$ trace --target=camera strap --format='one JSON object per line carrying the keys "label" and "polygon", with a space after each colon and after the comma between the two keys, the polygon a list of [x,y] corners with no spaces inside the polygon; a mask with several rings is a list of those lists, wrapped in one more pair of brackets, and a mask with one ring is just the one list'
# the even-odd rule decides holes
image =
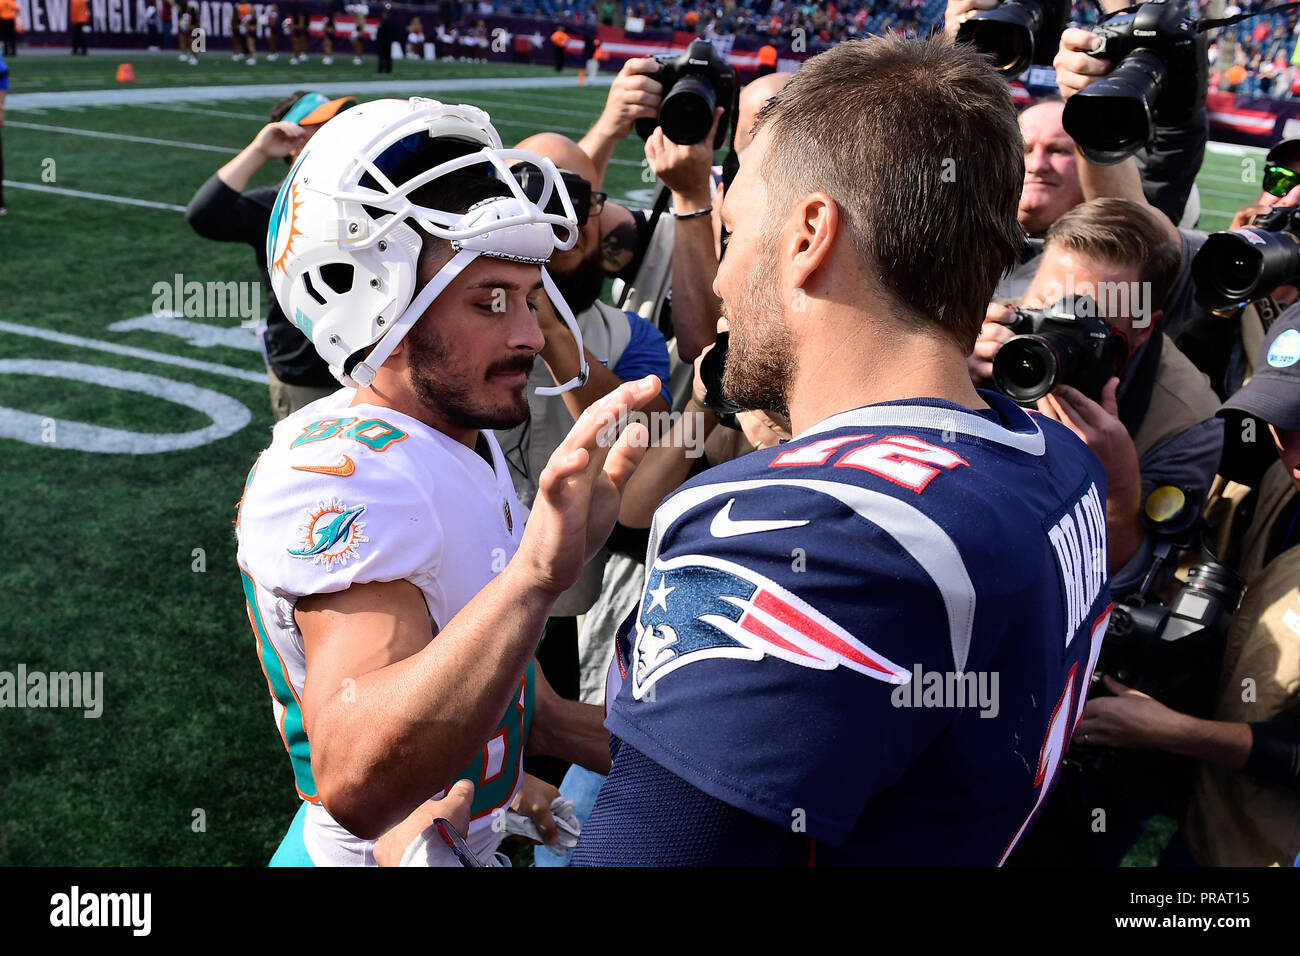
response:
{"label": "camera strap", "polygon": [[1142,347],[1136,362],[1130,366],[1117,398],[1119,417],[1131,436],[1137,436],[1151,402],[1163,348],[1164,334],[1157,329]]}
{"label": "camera strap", "polygon": [[1212,29],[1237,24],[1247,19],[1279,13],[1283,13],[1300,8],[1300,2],[1292,2],[1262,9],[1254,12],[1244,12],[1230,17],[1214,19],[1205,19],[1196,21],[1196,31],[1202,33]]}

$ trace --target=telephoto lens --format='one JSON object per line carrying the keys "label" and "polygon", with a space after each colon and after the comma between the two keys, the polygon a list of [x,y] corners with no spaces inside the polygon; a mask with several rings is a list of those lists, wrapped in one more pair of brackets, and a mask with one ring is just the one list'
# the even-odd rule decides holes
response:
{"label": "telephoto lens", "polygon": [[1139,49],[1132,53],[1108,76],[1072,96],[1066,103],[1062,116],[1062,124],[1088,160],[1099,165],[1114,165],[1138,151],[1155,135],[1154,105],[1166,78],[1165,66],[1160,57],[1150,51]]}
{"label": "telephoto lens", "polygon": [[991,10],[974,13],[960,25],[957,37],[958,42],[969,42],[991,58],[994,68],[1012,77],[1021,75],[1032,64],[1035,49],[1034,38],[1042,23],[1043,13],[1041,4],[1033,0],[1011,0]]}
{"label": "telephoto lens", "polygon": [[1292,281],[1300,272],[1300,237],[1294,232],[1296,225],[1291,210],[1280,207],[1260,218],[1251,226],[1210,235],[1192,260],[1191,269],[1198,303],[1208,308],[1222,308],[1250,301],[1266,295],[1279,285]]}

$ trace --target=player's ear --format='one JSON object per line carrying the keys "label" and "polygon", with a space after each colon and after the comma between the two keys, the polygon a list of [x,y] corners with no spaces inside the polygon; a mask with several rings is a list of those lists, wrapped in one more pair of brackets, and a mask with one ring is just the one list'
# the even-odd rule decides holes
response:
{"label": "player's ear", "polygon": [[794,203],[790,219],[793,231],[788,238],[787,247],[791,269],[791,283],[793,288],[806,288],[815,272],[830,262],[835,240],[842,227],[842,218],[837,205],[826,193],[816,192],[801,198]]}

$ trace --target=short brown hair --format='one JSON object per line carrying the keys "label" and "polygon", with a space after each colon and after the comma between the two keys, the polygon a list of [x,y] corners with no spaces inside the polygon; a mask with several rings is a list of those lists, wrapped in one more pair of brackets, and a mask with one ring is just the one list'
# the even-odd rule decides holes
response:
{"label": "short brown hair", "polygon": [[942,35],[925,40],[889,36],[847,41],[807,61],[760,112],[753,129],[770,128],[769,148],[761,171],[771,193],[790,199],[823,190],[837,203],[856,251],[887,295],[928,323],[934,323],[968,351],[974,344],[999,277],[1016,262],[1025,240],[1017,216],[1024,175],[1023,141],[1007,84],[973,46],[957,45]]}
{"label": "short brown hair", "polygon": [[1047,232],[1046,244],[1065,248],[1106,262],[1137,265],[1140,281],[1150,283],[1150,306],[1153,310],[1162,308],[1168,293],[1179,273],[1182,258],[1181,245],[1160,218],[1162,214],[1143,204],[1120,198],[1103,198],[1080,203],[1056,221]]}

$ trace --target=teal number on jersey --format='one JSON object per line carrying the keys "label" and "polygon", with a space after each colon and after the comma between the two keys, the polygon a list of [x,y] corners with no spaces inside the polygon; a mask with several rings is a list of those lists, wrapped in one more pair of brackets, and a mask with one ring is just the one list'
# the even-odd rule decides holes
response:
{"label": "teal number on jersey", "polygon": [[498,725],[474,762],[458,775],[456,779],[468,779],[474,782],[476,789],[471,811],[473,820],[507,806],[522,771],[522,756],[531,724],[534,700],[534,663],[530,660],[518,691]]}

